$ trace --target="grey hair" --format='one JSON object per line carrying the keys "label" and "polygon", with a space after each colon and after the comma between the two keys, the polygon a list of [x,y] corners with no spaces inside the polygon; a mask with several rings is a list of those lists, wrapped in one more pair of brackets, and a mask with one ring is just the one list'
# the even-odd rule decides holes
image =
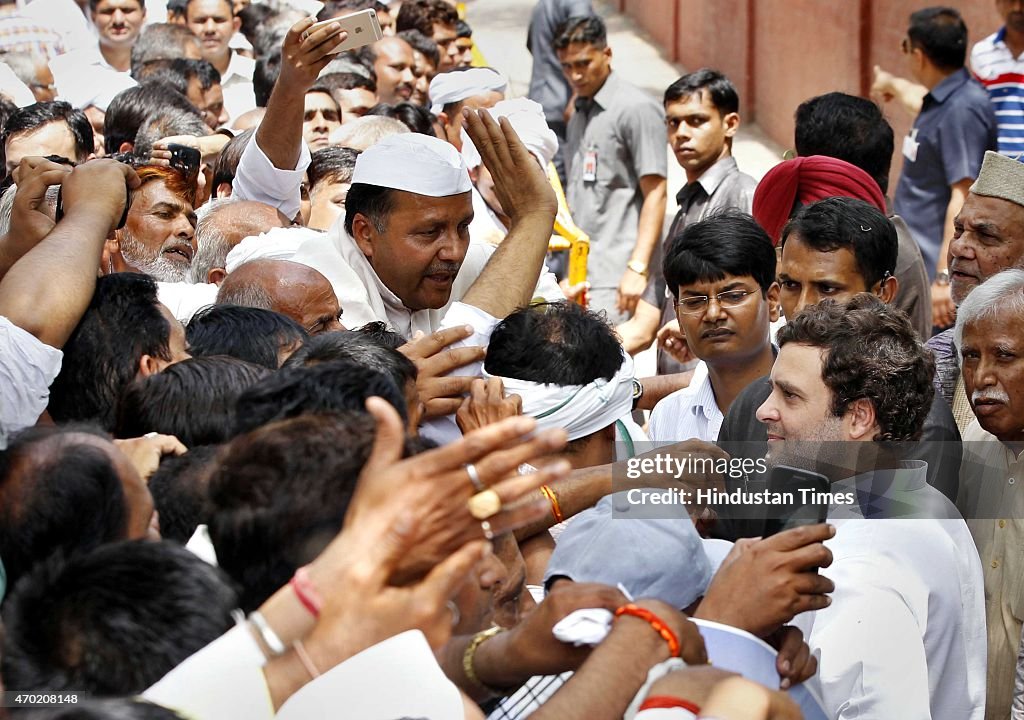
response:
{"label": "grey hair", "polygon": [[274,310],[274,302],[268,293],[262,286],[252,283],[234,285],[230,283],[225,283],[218,292],[216,300],[217,305],[227,304],[269,310]]}
{"label": "grey hair", "polygon": [[0,57],[0,61],[8,65],[19,80],[29,87],[37,81],[37,67],[41,64],[46,65],[46,60],[39,53],[33,51],[25,52],[3,53]]}
{"label": "grey hair", "polygon": [[197,137],[203,137],[208,135],[212,132],[200,115],[197,111],[187,111],[177,108],[165,108],[160,111],[146,118],[136,135],[133,153],[139,158],[146,160],[150,159],[155,143],[164,138],[177,135],[191,135]]}
{"label": "grey hair", "polygon": [[207,283],[209,271],[215,268],[225,267],[227,256],[231,249],[228,238],[223,230],[216,221],[219,209],[238,201],[236,197],[211,200],[197,211],[197,222],[195,232],[197,249],[189,269],[188,281],[192,283]]}
{"label": "grey hair", "polygon": [[349,148],[362,152],[389,136],[407,133],[412,131],[399,120],[382,116],[364,116],[342,125],[331,138],[331,144]]}
{"label": "grey hair", "polygon": [[1024,316],[1024,269],[1009,269],[997,273],[971,291],[958,307],[954,336],[954,341],[958,354],[962,347],[964,329],[969,325],[990,318],[1007,311]]}
{"label": "grey hair", "polygon": [[[0,198],[0,236],[5,235],[9,232],[10,228],[14,202],[17,191],[17,184],[12,184],[3,194]],[[59,185],[48,186],[45,197],[46,203],[50,217],[55,216],[58,195],[60,189]]]}

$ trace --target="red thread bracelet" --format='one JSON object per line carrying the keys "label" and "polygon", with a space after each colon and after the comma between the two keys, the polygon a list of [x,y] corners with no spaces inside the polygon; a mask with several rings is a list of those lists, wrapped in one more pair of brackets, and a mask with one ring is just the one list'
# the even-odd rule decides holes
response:
{"label": "red thread bracelet", "polygon": [[648,696],[640,706],[639,711],[655,709],[661,709],[680,708],[688,711],[692,713],[696,716],[700,713],[700,708],[694,703],[683,699],[670,696]]}
{"label": "red thread bracelet", "polygon": [[674,632],[654,613],[631,603],[618,608],[615,612],[615,617],[619,617],[623,615],[630,615],[639,618],[648,622],[657,633],[668,643],[669,647],[670,657],[679,657],[680,653],[680,644],[678,639]]}
{"label": "red thread bracelet", "polygon": [[302,605],[315,617],[319,617],[321,609],[323,605],[323,601],[316,589],[309,575],[308,566],[303,566],[298,569],[289,583]]}

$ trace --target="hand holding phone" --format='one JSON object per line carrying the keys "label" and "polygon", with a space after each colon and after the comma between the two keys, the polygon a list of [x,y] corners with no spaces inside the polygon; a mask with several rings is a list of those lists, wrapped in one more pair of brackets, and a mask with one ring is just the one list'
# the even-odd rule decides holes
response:
{"label": "hand holding phone", "polygon": [[340,31],[347,31],[348,37],[332,53],[338,53],[357,49],[376,42],[382,39],[383,35],[376,13],[373,9],[367,9],[352,14],[316,23],[307,30],[304,35],[308,36],[334,23],[340,25]]}

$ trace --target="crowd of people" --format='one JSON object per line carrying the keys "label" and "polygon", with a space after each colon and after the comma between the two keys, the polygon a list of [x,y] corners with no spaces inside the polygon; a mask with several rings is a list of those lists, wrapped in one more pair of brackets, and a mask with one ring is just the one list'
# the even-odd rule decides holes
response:
{"label": "crowd of people", "polygon": [[[468,23],[487,24],[489,4],[437,0],[0,0],[0,565],[0,716],[58,720],[329,718],[637,718],[641,720],[1024,720],[1024,372],[1024,2],[994,0],[1006,25],[969,49],[967,27],[956,9],[929,6],[911,14],[902,44],[908,78],[876,67],[871,99],[830,91],[795,107],[794,154],[756,181],[732,157],[742,103],[729,77],[708,67],[681,76],[657,99],[616,72],[606,25],[589,0],[538,0],[522,30],[534,64],[527,96],[516,98],[501,68],[489,67]],[[916,115],[890,202],[895,136],[883,109],[895,101]],[[347,16],[372,10],[381,38],[350,37]],[[671,158],[686,176],[667,218]],[[657,372],[641,377],[634,356],[654,348]]]}

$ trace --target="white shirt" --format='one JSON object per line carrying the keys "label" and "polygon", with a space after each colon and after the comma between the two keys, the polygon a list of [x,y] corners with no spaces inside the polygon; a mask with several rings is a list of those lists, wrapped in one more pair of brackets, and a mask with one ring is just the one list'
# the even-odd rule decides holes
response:
{"label": "white shirt", "polygon": [[239,625],[187,659],[142,694],[145,699],[172,709],[193,720],[222,720],[226,718],[243,718],[249,720],[337,718],[341,707],[343,716],[371,720],[391,720],[401,717],[463,718],[463,706],[460,691],[443,674],[423,634],[415,630],[396,635],[350,658],[309,683],[287,700],[276,715],[262,669],[267,661],[246,625]]}
{"label": "white shirt", "polygon": [[673,443],[691,439],[697,439],[713,443],[717,440],[724,417],[716,402],[707,366],[704,361],[699,361],[695,368],[689,385],[668,395],[655,405],[650,417],[648,430],[651,441],[660,443],[669,442]]}
{"label": "white shirt", "polygon": [[[925,483],[926,465],[917,461],[892,474],[904,483],[900,491],[885,495],[929,509],[921,519],[859,519],[850,512],[830,512],[830,520],[837,528],[836,536],[827,543],[833,554],[833,564],[820,572],[836,583],[830,608],[797,616],[793,624],[799,627],[819,661],[819,677],[826,711],[834,718],[922,720],[980,720],[984,717],[986,673],[985,609],[981,565],[966,524],[942,495]],[[865,487],[857,478],[849,486]]]}
{"label": "white shirt", "polygon": [[[345,231],[341,219],[322,237],[309,240],[300,247],[292,261],[305,264],[321,272],[331,282],[343,310],[341,321],[347,328],[356,328],[373,321],[383,321],[408,340],[417,330],[428,334],[440,329],[443,318],[454,303],[462,299],[479,276],[495,249],[493,246],[471,243],[453,286],[449,302],[442,308],[411,311],[403,303],[379,278],[355,243]],[[534,295],[553,301],[565,300],[553,275],[543,268]]]}
{"label": "white shirt", "polygon": [[276,168],[259,146],[254,137],[247,145],[241,156],[232,185],[232,197],[260,202],[279,209],[288,219],[293,219],[299,214],[301,207],[300,188],[307,168],[311,161],[311,157],[308,147],[302,142],[300,156],[295,168],[286,170]]}
{"label": "white shirt", "polygon": [[58,99],[66,101],[76,108],[83,108],[93,103],[93,99],[100,95],[108,99],[115,95],[136,85],[129,72],[121,72],[112,67],[104,58],[97,44],[92,45],[57,57],[50,61],[49,65],[57,89]]}
{"label": "white shirt", "polygon": [[256,102],[253,84],[253,76],[255,68],[255,60],[233,51],[226,71],[221,78],[221,83],[225,108],[231,120],[235,119],[246,112],[256,108]]}
{"label": "white shirt", "polygon": [[205,307],[215,304],[219,286],[215,284],[178,282],[174,283],[157,282],[158,300],[169,309],[174,317],[184,324],[188,323],[196,312]]}
{"label": "white shirt", "polygon": [[63,355],[61,351],[45,344],[23,329],[0,315],[0,449],[5,448],[10,434],[34,425],[47,406],[49,398],[49,388],[61,369]]}

